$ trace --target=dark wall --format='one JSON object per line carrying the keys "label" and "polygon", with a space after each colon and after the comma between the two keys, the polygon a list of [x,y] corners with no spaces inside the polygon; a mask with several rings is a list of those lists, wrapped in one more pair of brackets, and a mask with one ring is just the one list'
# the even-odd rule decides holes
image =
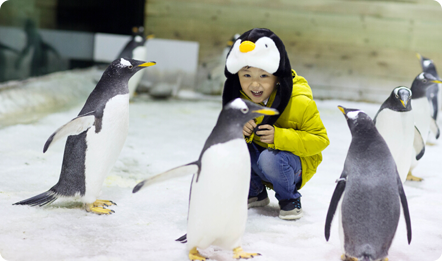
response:
{"label": "dark wall", "polygon": [[119,34],[131,34],[131,28],[134,26],[144,25],[144,12],[145,0],[132,0],[128,1],[116,0],[58,0],[57,9],[57,29],[66,30],[110,33]]}

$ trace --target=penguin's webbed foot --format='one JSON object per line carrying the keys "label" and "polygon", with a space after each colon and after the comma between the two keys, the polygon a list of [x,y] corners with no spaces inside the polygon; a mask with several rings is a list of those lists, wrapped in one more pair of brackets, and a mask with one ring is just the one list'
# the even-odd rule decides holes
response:
{"label": "penguin's webbed foot", "polygon": [[236,259],[245,259],[254,258],[254,256],[259,256],[262,254],[256,253],[248,253],[243,250],[242,247],[238,247],[234,249],[233,250],[233,254],[234,252],[233,258]]}
{"label": "penguin's webbed foot", "polygon": [[107,200],[97,200],[93,203],[92,203],[94,207],[101,207],[105,206],[106,207],[114,205],[118,205],[115,202]]}
{"label": "penguin's webbed foot", "polygon": [[358,259],[354,257],[347,256],[346,254],[342,254],[341,259],[343,261],[358,261]]}
{"label": "penguin's webbed foot", "polygon": [[413,173],[409,172],[407,175],[406,180],[409,181],[422,181],[423,179],[424,178],[417,177],[411,174]]}
{"label": "penguin's webbed foot", "polygon": [[206,258],[202,256],[201,256],[196,247],[192,248],[189,252],[189,259],[193,261],[199,260],[204,261],[208,259],[209,258]]}
{"label": "penguin's webbed foot", "polygon": [[102,214],[109,215],[116,212],[113,210],[103,208],[109,206],[116,205],[114,202],[106,200],[96,200],[94,203],[86,204],[86,210],[87,212],[91,212],[97,214]]}

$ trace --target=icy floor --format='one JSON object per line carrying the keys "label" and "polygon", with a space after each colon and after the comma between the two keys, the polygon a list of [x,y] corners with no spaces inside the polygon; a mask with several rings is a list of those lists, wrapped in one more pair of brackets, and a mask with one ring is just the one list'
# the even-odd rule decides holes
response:
{"label": "icy floor", "polygon": [[[138,101],[131,104],[129,135],[116,165],[104,184],[102,198],[115,201],[118,205],[111,208],[117,212],[110,216],[100,216],[88,213],[81,209],[81,204],[68,201],[59,201],[47,207],[12,206],[13,203],[46,191],[57,182],[61,164],[64,142],[55,143],[46,154],[42,153],[43,144],[52,132],[75,116],[81,108],[52,114],[32,124],[10,126],[0,130],[0,254],[8,261],[21,260],[187,260],[186,246],[173,240],[185,233],[190,176],[154,185],[136,194],[130,193],[138,181],[168,169],[197,159],[204,142],[214,125],[221,106],[220,102],[212,101]],[[300,221],[284,221],[278,218],[278,206],[274,194],[270,192],[271,204],[263,208],[250,210],[245,234],[243,238],[243,248],[247,251],[256,251],[263,255],[253,260],[340,260],[341,251],[336,221],[333,225],[330,242],[324,240],[324,222],[329,202],[335,186],[334,181],[341,173],[351,137],[345,119],[336,106],[356,107],[364,110],[373,117],[380,105],[339,101],[318,101],[318,106],[331,141],[330,146],[323,152],[324,160],[313,179],[301,191],[305,215]],[[435,261],[442,253],[442,179],[441,166],[442,144],[427,147],[425,155],[414,173],[426,179],[421,183],[405,183],[405,189],[409,202],[413,231],[412,245],[407,245],[405,225],[402,216],[389,257],[391,261]],[[231,252],[210,248],[202,252],[212,260],[232,260]]]}

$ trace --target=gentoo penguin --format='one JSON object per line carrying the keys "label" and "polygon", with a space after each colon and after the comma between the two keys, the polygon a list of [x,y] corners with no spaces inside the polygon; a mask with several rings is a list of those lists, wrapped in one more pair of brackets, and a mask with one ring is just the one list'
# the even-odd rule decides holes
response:
{"label": "gentoo penguin", "polygon": [[123,146],[128,132],[129,114],[129,104],[128,81],[137,71],[155,64],[154,62],[142,62],[137,60],[120,58],[112,62],[103,74],[97,85],[88,98],[84,106],[76,118],[61,127],[50,136],[44,146],[43,152],[46,152],[50,145],[58,140],[68,136],[65,148],[61,172],[59,182],[48,191],[28,199],[15,203],[15,205],[22,205],[41,206],[51,203],[60,197],[80,197],[82,202],[86,203],[86,210],[99,214],[109,214],[114,211],[102,207],[115,204],[105,200],[96,200],[101,191],[102,183],[114,164]]}
{"label": "gentoo penguin", "polygon": [[7,55],[4,53],[8,52],[11,52],[15,54],[16,55],[18,55],[19,52],[16,50],[12,48],[1,43],[0,44],[0,82],[2,82],[8,80],[10,76],[8,75],[7,74],[7,67],[8,69],[7,62]]}
{"label": "gentoo penguin", "polygon": [[411,166],[412,158],[413,156],[418,161],[423,155],[426,148],[419,130],[415,126],[411,103],[412,93],[410,89],[403,86],[395,87],[391,93],[391,94],[381,106],[373,121],[377,129],[386,142],[395,161],[400,178],[402,182],[405,182]]}
{"label": "gentoo penguin", "polygon": [[18,57],[16,61],[15,68],[18,69],[22,66],[22,63],[28,55],[32,56],[30,66],[30,76],[38,76],[43,75],[49,73],[49,53],[52,52],[57,58],[61,58],[57,50],[48,43],[44,41],[42,37],[39,33],[34,21],[30,19],[26,19],[25,26],[24,30],[26,35],[26,45],[20,52]]}
{"label": "gentoo penguin", "polygon": [[[153,38],[153,35],[150,35],[146,38],[144,35],[144,27],[140,26],[141,27],[133,27],[132,31],[133,33],[130,40],[127,43],[117,57],[118,58],[133,59],[142,61],[146,59],[146,48],[145,44],[147,39]],[[143,75],[144,70],[134,75],[129,81],[129,98],[131,99],[134,95],[137,87]]]}
{"label": "gentoo penguin", "polygon": [[386,143],[375,127],[373,122],[366,113],[356,109],[348,109],[338,106],[345,116],[352,135],[352,139],[344,165],[343,171],[339,179],[331,200],[327,215],[325,226],[325,236],[327,241],[329,240],[331,223],[342,194],[342,201],[340,205],[340,230],[343,234],[341,240],[344,252],[342,260],[359,260],[363,261],[386,260],[387,255],[397,228],[399,220],[401,202],[406,223],[408,243],[411,243],[411,225],[407,201],[400,178],[397,171],[395,162]]}
{"label": "gentoo penguin", "polygon": [[[440,102],[441,96],[440,98],[439,90],[440,86],[436,83],[435,83],[430,86],[427,89],[426,95],[429,102],[430,102],[431,108],[431,114],[433,118],[433,119],[437,121],[438,112],[440,108]],[[430,59],[424,57],[418,53],[417,56],[421,63],[422,71],[426,73],[428,73],[434,76],[437,80],[441,80],[439,76],[438,75],[434,62]]]}
{"label": "gentoo penguin", "polygon": [[[187,238],[187,245],[190,260],[206,260],[206,258],[200,255],[197,248],[204,249],[210,246],[217,246],[227,250],[233,250],[235,259],[248,258],[259,255],[255,253],[245,253],[241,247],[241,241],[245,228],[247,216],[247,199],[250,182],[250,156],[242,132],[244,124],[252,119],[262,115],[277,115],[277,110],[263,107],[252,102],[237,98],[223,107],[216,124],[205,144],[198,160],[188,164],[157,175],[141,182],[133,189],[134,193],[146,186],[173,176],[194,173],[191,187],[188,217]],[[229,186],[229,192],[224,191]]]}

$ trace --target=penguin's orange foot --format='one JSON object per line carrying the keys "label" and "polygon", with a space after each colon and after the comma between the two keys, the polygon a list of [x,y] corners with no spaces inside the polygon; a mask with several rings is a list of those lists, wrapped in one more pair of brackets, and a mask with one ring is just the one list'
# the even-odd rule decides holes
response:
{"label": "penguin's orange foot", "polygon": [[102,214],[109,215],[113,213],[115,213],[115,211],[108,209],[103,208],[105,207],[99,206],[95,206],[95,201],[94,203],[88,204],[86,204],[86,210],[87,212],[91,212],[97,214]]}
{"label": "penguin's orange foot", "polygon": [[345,254],[344,253],[341,257],[341,260],[344,261],[358,261],[358,259],[353,257],[348,256]]}
{"label": "penguin's orange foot", "polygon": [[424,178],[417,177],[411,174],[413,173],[409,172],[407,176],[406,180],[411,181],[422,181],[423,179]]}
{"label": "penguin's orange foot", "polygon": [[236,259],[249,259],[254,257],[255,256],[259,256],[262,254],[256,253],[250,253],[244,252],[242,248],[240,247],[236,247],[238,248],[233,249],[233,254],[234,252],[233,258]]}
{"label": "penguin's orange foot", "polygon": [[106,207],[114,205],[118,205],[116,203],[108,200],[97,200],[93,203],[92,203],[94,207],[101,207],[105,206]]}
{"label": "penguin's orange foot", "polygon": [[208,259],[209,258],[206,258],[202,256],[201,256],[196,247],[192,248],[189,252],[189,259],[193,261],[200,260],[204,261]]}

